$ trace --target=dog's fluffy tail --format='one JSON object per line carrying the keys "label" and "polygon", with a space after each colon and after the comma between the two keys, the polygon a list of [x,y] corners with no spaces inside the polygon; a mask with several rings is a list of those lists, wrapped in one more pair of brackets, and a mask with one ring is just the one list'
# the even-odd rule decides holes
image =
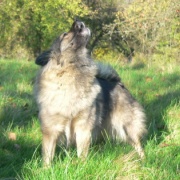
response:
{"label": "dog's fluffy tail", "polygon": [[121,80],[118,74],[110,65],[101,63],[97,63],[96,62],[98,71],[96,77],[99,78],[104,79],[108,81],[115,82],[121,82]]}

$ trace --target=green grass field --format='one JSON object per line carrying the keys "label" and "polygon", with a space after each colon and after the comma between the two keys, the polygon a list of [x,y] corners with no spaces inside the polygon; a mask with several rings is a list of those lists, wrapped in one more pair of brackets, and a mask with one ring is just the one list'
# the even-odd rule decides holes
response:
{"label": "green grass field", "polygon": [[89,155],[86,161],[82,161],[76,157],[76,150],[64,151],[57,147],[56,155],[52,167],[48,169],[42,168],[41,155],[41,134],[37,114],[37,108],[33,96],[33,84],[38,68],[32,61],[0,60],[0,180],[5,179],[9,179],[60,180],[102,180],[108,179],[127,180],[143,179],[152,180],[180,180],[180,84],[180,69],[178,63],[171,63],[153,62],[145,64],[138,64],[122,66],[114,64],[114,66],[120,75],[125,85],[139,102],[144,106],[147,116],[149,132],[147,139],[144,143],[146,158],[141,161],[131,146],[124,144],[110,144],[112,143],[101,144],[91,147]]}

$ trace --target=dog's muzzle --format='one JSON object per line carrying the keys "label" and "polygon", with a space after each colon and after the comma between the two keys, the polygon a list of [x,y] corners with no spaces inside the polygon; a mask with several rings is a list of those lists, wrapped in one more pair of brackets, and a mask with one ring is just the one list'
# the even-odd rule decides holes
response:
{"label": "dog's muzzle", "polygon": [[77,33],[78,35],[83,36],[90,36],[91,34],[91,32],[89,28],[87,28],[83,22],[76,20],[75,20],[72,26],[71,31],[73,31]]}

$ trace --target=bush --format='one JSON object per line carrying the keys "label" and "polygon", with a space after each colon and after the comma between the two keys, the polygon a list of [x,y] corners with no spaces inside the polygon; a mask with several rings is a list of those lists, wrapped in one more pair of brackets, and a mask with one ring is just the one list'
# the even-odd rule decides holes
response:
{"label": "bush", "polygon": [[54,38],[58,36],[62,31],[66,31],[69,27],[73,21],[73,17],[78,16],[83,16],[88,13],[88,8],[79,0],[69,2],[68,0],[48,0],[50,1],[43,0],[39,1],[23,0],[3,0],[0,5],[0,22],[1,26],[0,28],[1,32],[0,37],[0,56],[4,58],[7,57],[18,57],[21,53],[20,57],[27,56],[31,58],[50,46],[50,44]]}
{"label": "bush", "polygon": [[171,48],[178,48],[180,39],[179,18],[180,17],[179,0],[156,1],[158,0],[150,1],[151,0],[145,1],[140,0],[136,0],[131,3],[127,5],[128,4],[119,4],[119,6],[122,9],[116,13],[116,18],[113,23],[106,27],[113,36],[121,33],[122,38],[126,43],[129,48],[133,48],[137,52],[148,54],[161,51],[164,47],[168,46]]}

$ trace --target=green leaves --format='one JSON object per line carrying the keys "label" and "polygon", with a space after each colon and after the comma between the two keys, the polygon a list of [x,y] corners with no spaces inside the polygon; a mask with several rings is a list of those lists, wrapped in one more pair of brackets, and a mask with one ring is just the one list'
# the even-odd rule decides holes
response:
{"label": "green leaves", "polygon": [[54,38],[58,36],[61,32],[67,31],[72,22],[74,17],[77,16],[81,17],[87,14],[89,10],[80,0],[69,0],[42,0],[38,1],[24,0],[16,0],[12,1],[8,0],[2,2],[0,6],[0,24],[4,26],[1,28],[1,32],[0,39],[1,37],[0,45],[0,57],[4,53],[5,56],[10,57],[14,56],[20,47],[23,54],[23,49],[26,49],[29,53],[30,58],[34,56],[38,53],[48,48],[52,42]]}
{"label": "green leaves", "polygon": [[[176,13],[179,8],[179,4],[177,0],[158,1],[154,0],[152,1],[148,1],[136,0],[129,4],[128,6],[124,6],[124,11],[118,11],[116,14],[116,20],[111,24],[118,28],[118,32],[122,34],[125,38],[129,45],[133,47],[137,51],[145,53],[150,53],[157,49],[158,46],[161,46],[162,42],[167,41],[166,45],[173,47],[176,43],[175,37],[179,37],[178,26],[178,20],[176,20]],[[173,37],[172,34],[177,34]],[[171,27],[175,27],[174,29]]]}
{"label": "green leaves", "polygon": [[[130,3],[126,1],[110,0],[106,0],[102,1],[98,0],[89,1],[85,0],[41,0],[37,1],[27,0],[3,0],[0,4],[0,57],[5,58],[5,57],[24,58],[32,59],[32,58],[42,51],[50,47],[53,40],[60,34],[67,31],[71,25],[75,17],[78,17],[84,21],[92,30],[92,35],[89,47],[90,51],[93,51],[100,48],[106,50],[108,47],[110,54],[117,51],[130,59],[136,53],[150,54],[155,52],[159,52],[165,54],[164,48],[176,48],[178,52],[180,39],[179,26],[179,0],[156,1],[158,0],[149,1],[135,0]],[[173,51],[169,54],[174,54]]]}

